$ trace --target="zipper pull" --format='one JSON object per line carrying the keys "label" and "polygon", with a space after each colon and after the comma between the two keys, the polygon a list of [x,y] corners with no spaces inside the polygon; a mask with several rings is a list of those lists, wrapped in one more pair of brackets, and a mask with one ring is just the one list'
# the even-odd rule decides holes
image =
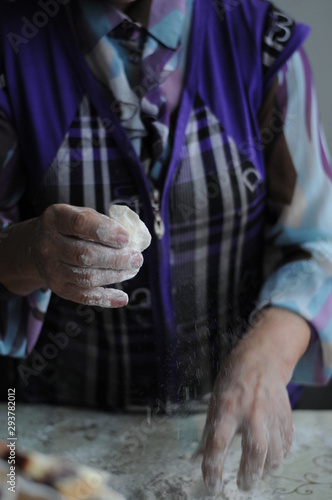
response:
{"label": "zipper pull", "polygon": [[153,189],[152,194],[152,206],[154,213],[154,231],[157,237],[157,238],[161,240],[165,232],[165,228],[164,223],[161,216],[160,197],[160,193],[158,189]]}

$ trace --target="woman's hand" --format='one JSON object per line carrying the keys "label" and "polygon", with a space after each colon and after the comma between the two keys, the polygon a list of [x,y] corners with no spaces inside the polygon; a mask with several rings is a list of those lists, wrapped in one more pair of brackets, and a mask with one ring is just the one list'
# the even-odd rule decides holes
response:
{"label": "woman's hand", "polygon": [[281,464],[291,447],[293,429],[291,408],[286,388],[298,359],[303,355],[310,341],[310,328],[304,319],[289,311],[271,308],[265,311],[261,319],[232,352],[217,378],[211,399],[202,440],[196,455],[203,454],[202,471],[207,488],[212,494],[221,491],[223,468],[227,452],[236,432],[242,433],[242,454],[238,474],[238,485],[240,489],[247,490],[251,489],[264,473],[272,470]]}
{"label": "woman's hand", "polygon": [[120,307],[127,304],[128,296],[120,290],[104,287],[135,277],[143,262],[142,253],[126,246],[129,240],[129,234],[123,227],[108,217],[88,208],[80,208],[58,203],[47,208],[41,217],[11,226],[3,233],[7,236],[2,238],[0,250],[2,265],[0,263],[0,280],[7,289],[16,294],[24,295],[36,289],[46,286],[63,298],[79,303],[104,307]]}

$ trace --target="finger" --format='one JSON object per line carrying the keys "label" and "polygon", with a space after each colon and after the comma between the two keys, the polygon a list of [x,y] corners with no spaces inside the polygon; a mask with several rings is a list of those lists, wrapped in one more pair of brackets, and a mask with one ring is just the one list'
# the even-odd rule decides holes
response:
{"label": "finger", "polygon": [[265,472],[270,472],[277,469],[281,464],[285,456],[284,451],[283,440],[279,429],[274,429],[269,432],[269,437],[268,450],[266,458],[265,467]]}
{"label": "finger", "polygon": [[242,452],[238,475],[237,482],[239,488],[246,491],[252,489],[257,482],[262,477],[268,449],[268,441],[267,434],[265,427],[262,423],[252,421],[243,431],[242,442]]}
{"label": "finger", "polygon": [[289,406],[288,412],[285,412],[283,416],[282,421],[280,421],[280,432],[283,448],[284,457],[286,457],[290,451],[292,443],[294,429],[292,417],[292,413],[290,405]]}
{"label": "finger", "polygon": [[141,267],[143,263],[143,257],[141,253],[136,250],[129,248],[125,248],[121,250],[112,248],[91,242],[85,242],[66,237],[63,237],[59,244],[59,254],[63,263],[71,266],[88,268],[109,269],[119,271],[136,269]]}
{"label": "finger", "polygon": [[284,457],[287,457],[291,449],[294,430],[294,428],[292,424],[291,427],[286,430],[283,435],[282,438],[283,445]]}
{"label": "finger", "polygon": [[60,204],[53,207],[54,212],[53,216],[56,229],[63,235],[72,236],[88,241],[92,241],[116,248],[121,248],[127,245],[129,240],[129,233],[125,228],[105,215],[99,213],[94,210],[81,207],[74,207]]}
{"label": "finger", "polygon": [[[218,394],[218,389],[214,392],[207,394],[204,398],[208,405],[208,409],[202,436],[199,443],[197,450],[193,454],[191,458],[193,462],[197,460],[200,456],[203,456],[206,445],[207,438],[210,431],[211,423],[216,421],[216,417],[218,410],[219,399],[216,393]],[[218,381],[217,379],[216,387],[218,387]]]}
{"label": "finger", "polygon": [[221,492],[222,486],[222,477],[226,455],[230,445],[232,442],[237,429],[237,421],[233,414],[225,413],[210,422],[208,428],[202,466],[203,477],[207,488],[210,494],[217,494]]}
{"label": "finger", "polygon": [[122,307],[128,304],[128,295],[124,292],[117,289],[100,287],[89,290],[83,290],[78,288],[74,285],[70,283],[63,287],[60,293],[54,292],[63,298],[77,303],[89,306],[96,306],[106,308],[117,308]]}
{"label": "finger", "polygon": [[112,270],[83,268],[73,267],[69,267],[66,273],[68,282],[75,285],[79,288],[87,289],[106,286],[125,281],[131,279],[137,275],[139,268],[121,271],[116,271]]}
{"label": "finger", "polygon": [[214,411],[215,413],[215,397],[213,393],[208,395],[208,401],[209,403],[207,415],[202,435],[198,446],[196,450],[191,457],[192,462],[196,461],[199,457],[203,455],[205,449],[207,438],[209,432],[210,422],[212,422]]}

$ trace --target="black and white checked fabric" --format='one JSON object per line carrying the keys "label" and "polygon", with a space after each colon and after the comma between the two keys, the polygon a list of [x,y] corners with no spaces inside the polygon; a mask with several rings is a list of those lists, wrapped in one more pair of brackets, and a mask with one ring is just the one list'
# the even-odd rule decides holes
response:
{"label": "black and white checked fabric", "polygon": [[223,356],[231,350],[244,332],[244,321],[254,304],[246,302],[248,297],[255,299],[260,281],[259,249],[262,241],[262,214],[265,204],[265,191],[259,175],[250,161],[241,153],[212,112],[197,95],[192,113],[186,131],[186,140],[182,150],[181,159],[172,191],[170,210],[171,214],[172,268],[174,303],[176,308],[178,331],[182,386],[190,388],[190,397],[195,397],[199,391],[211,386],[219,368]]}
{"label": "black and white checked fabric", "polygon": [[[262,240],[262,211],[264,207],[264,194],[263,183],[251,162],[241,153],[212,112],[197,95],[187,127],[176,176],[172,187],[170,200],[172,293],[176,307],[177,341],[174,352],[169,353],[171,358],[175,357],[178,371],[175,391],[179,397],[198,399],[210,391],[224,354],[232,348],[244,331],[243,318],[247,317],[253,305],[244,301],[244,297],[255,297],[260,281],[259,246]],[[65,404],[80,404],[110,408],[154,404],[158,397],[156,337],[159,329],[152,323],[151,294],[147,272],[143,268],[135,279],[123,284],[130,297],[129,307],[119,310],[99,310],[77,306],[53,296],[47,319],[36,349],[40,351],[48,340],[48,332],[65,331],[69,324],[78,332],[38,379],[31,380],[26,390],[28,399],[38,398]],[[111,154],[115,146],[109,129],[96,113],[85,97],[54,161],[44,179],[42,192],[47,193],[39,210],[50,204],[59,202],[91,207],[106,214],[110,202],[124,202],[140,213],[141,203],[130,174],[121,159]]]}
{"label": "black and white checked fabric", "polygon": [[[49,342],[48,333],[63,332],[72,324],[78,333],[70,341],[48,368],[37,379],[31,378],[25,390],[28,399],[34,399],[38,393],[38,399],[66,404],[79,404],[102,407],[127,407],[138,402],[151,403],[151,398],[157,396],[157,385],[154,330],[152,326],[151,297],[148,281],[147,272],[142,269],[137,278],[117,286],[124,287],[130,298],[130,303],[125,310],[104,310],[97,308],[83,308],[53,296],[41,336],[36,347],[36,352],[41,352],[45,343]],[[54,161],[44,178],[35,208],[38,214],[52,203],[65,203],[93,208],[99,212],[107,214],[111,202],[126,204],[140,214],[141,202],[136,192],[134,182],[125,162],[114,150],[118,151],[112,135],[112,124],[104,121],[99,117],[87,98],[84,98]]]}

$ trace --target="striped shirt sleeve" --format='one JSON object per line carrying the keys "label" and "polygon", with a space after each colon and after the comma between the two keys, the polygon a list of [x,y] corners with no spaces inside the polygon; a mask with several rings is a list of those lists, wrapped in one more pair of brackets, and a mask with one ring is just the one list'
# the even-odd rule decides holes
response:
{"label": "striped shirt sleeve", "polygon": [[325,384],[332,374],[332,170],[323,130],[320,123],[317,98],[309,64],[304,51],[300,48],[281,69],[267,99],[270,103],[270,115],[263,110],[262,115],[261,126],[265,126],[268,118],[270,140],[266,144],[265,151],[267,170],[268,216],[266,238],[265,265],[266,278],[262,287],[257,305],[258,310],[269,305],[288,309],[300,315],[308,321],[313,332],[312,341],[307,351],[298,363],[293,376],[293,382],[308,384]]}
{"label": "striped shirt sleeve", "polygon": [[[0,283],[0,355],[15,357],[24,357],[31,352],[38,338],[43,322],[51,294],[50,290],[38,290],[25,297],[19,297],[9,292]],[[0,108],[0,244],[6,235],[1,230],[5,228],[10,224],[20,220],[18,204],[25,190],[25,176],[20,157],[16,133],[7,115]],[[0,259],[1,257],[1,245],[0,247]]]}

